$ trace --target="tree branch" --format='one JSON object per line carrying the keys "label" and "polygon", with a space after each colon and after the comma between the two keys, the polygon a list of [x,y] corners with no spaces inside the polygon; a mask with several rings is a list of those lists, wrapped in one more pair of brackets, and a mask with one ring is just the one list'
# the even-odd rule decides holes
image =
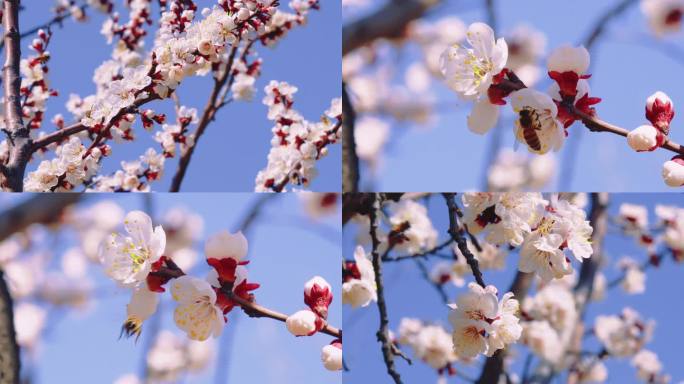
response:
{"label": "tree branch", "polygon": [[355,113],[347,92],[345,83],[343,81],[342,89],[343,123],[342,127],[343,131],[343,144],[342,149],[343,153],[342,174],[343,192],[358,192],[359,188],[359,160],[356,151],[356,146],[354,129],[355,119]]}
{"label": "tree branch", "polygon": [[459,249],[466,259],[467,264],[470,266],[474,277],[477,283],[484,288],[486,285],[483,279],[482,274],[479,268],[479,264],[477,259],[469,249],[467,242],[459,228],[458,219],[458,209],[455,202],[455,193],[444,193],[443,195],[446,201],[449,213],[449,228],[448,232],[452,239],[456,242]]}
{"label": "tree branch", "polygon": [[[214,86],[210,95],[206,103],[195,133],[194,142],[180,157],[177,171],[172,180],[170,192],[179,192],[182,183],[191,159],[200,138],[202,136],[210,122],[213,120],[216,113],[221,106],[217,101],[223,87],[226,83],[231,72],[239,44],[236,44],[231,50],[225,67],[223,72],[219,78],[214,78]],[[245,52],[250,48],[251,44],[245,47]]]}
{"label": "tree branch", "polygon": [[379,329],[376,335],[378,340],[381,344],[381,349],[388,374],[390,375],[396,384],[401,384],[402,382],[400,375],[397,371],[394,362],[394,358],[396,354],[394,348],[396,348],[389,337],[389,323],[384,294],[384,287],[382,271],[382,261],[379,252],[380,241],[377,234],[378,228],[378,215],[381,211],[381,199],[379,195],[375,194],[370,194],[374,197],[372,208],[368,214],[370,225],[369,233],[372,241],[372,249],[371,253],[373,266],[375,273],[375,279],[377,295],[377,303],[380,320],[380,324]]}
{"label": "tree branch", "polygon": [[431,8],[440,3],[440,0],[394,0],[387,2],[386,5],[375,12],[361,19],[344,26],[342,31],[343,45],[343,55],[349,54],[348,53],[379,38],[394,38],[402,36],[407,25],[412,21],[421,17]]}
{"label": "tree branch", "polygon": [[6,47],[6,58],[3,69],[4,92],[5,96],[4,105],[9,147],[9,158],[6,167],[5,179],[6,186],[10,191],[21,192],[23,188],[23,177],[27,163],[30,157],[31,142],[29,129],[23,125],[20,90],[21,83],[20,70],[20,61],[21,57],[20,44],[19,22],[18,18],[19,0],[4,0],[4,27],[5,33],[4,40]]}
{"label": "tree branch", "polygon": [[0,215],[0,243],[13,234],[21,231],[33,224],[46,224],[56,222],[61,218],[64,211],[71,205],[79,201],[84,195],[77,193],[67,194],[47,195],[39,194],[32,197],[23,202],[4,211]]}
{"label": "tree branch", "polygon": [[0,269],[0,379],[2,383],[13,384],[20,384],[20,357],[19,348],[16,341],[16,336],[14,324],[13,305],[11,296],[5,280],[3,271]]}

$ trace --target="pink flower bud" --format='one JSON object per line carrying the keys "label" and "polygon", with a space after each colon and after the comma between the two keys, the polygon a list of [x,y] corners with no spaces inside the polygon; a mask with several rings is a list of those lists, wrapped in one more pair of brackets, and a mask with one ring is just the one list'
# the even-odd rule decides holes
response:
{"label": "pink flower bud", "polygon": [[311,309],[315,313],[322,318],[326,320],[328,313],[328,308],[333,299],[333,297],[330,286],[326,280],[319,276],[316,276],[311,279],[305,284],[304,297],[304,301]]}
{"label": "pink flower bud", "polygon": [[643,125],[629,132],[627,136],[628,143],[631,148],[638,152],[649,151],[653,151],[663,144],[665,137],[658,129],[650,125]]}
{"label": "pink flower bud", "polygon": [[646,104],[646,118],[651,122],[653,126],[659,129],[663,134],[668,135],[669,133],[669,127],[675,113],[673,104],[670,98],[664,93],[659,91],[648,97]]}
{"label": "pink flower bud", "polygon": [[673,187],[679,187],[684,186],[684,156],[679,155],[672,158],[672,160],[668,161],[663,164],[662,175],[664,181],[668,186]]}

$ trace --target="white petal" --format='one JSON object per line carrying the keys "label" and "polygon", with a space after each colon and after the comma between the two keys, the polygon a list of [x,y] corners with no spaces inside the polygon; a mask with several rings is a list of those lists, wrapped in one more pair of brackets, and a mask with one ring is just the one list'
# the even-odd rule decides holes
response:
{"label": "white petal", "polygon": [[471,112],[467,119],[468,128],[473,132],[479,134],[485,134],[496,125],[499,117],[499,108],[497,105],[491,104],[487,98],[483,97],[475,103]]}

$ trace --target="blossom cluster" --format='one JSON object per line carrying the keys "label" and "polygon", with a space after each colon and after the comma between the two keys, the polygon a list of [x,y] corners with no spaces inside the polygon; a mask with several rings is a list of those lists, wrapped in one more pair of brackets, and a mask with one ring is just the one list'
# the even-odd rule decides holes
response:
{"label": "blossom cluster", "polygon": [[[524,345],[539,361],[540,371],[567,372],[582,382],[606,382],[608,378],[607,358],[629,358],[636,371],[636,377],[643,382],[664,383],[670,379],[657,355],[646,348],[653,335],[655,323],[626,306],[619,315],[599,314],[585,326],[582,317],[588,303],[604,300],[609,289],[620,288],[630,296],[646,292],[646,268],[659,267],[667,255],[671,255],[675,262],[681,262],[684,240],[681,207],[659,205],[655,207],[656,223],[649,223],[649,210],[644,206],[627,203],[605,211],[607,232],[595,234],[584,210],[587,203],[587,195],[553,194],[546,198],[540,193],[504,193],[465,193],[455,208],[449,205],[449,195],[445,197],[468,250],[464,255],[461,239],[438,243],[428,210],[429,194],[407,193],[396,199],[386,196],[378,213],[379,225],[375,232],[377,252],[384,269],[403,260],[415,260],[424,279],[441,293],[443,301],[452,308],[449,315],[450,331],[445,329],[438,320],[408,317],[402,318],[395,333],[390,332],[390,349],[409,349],[413,357],[436,371],[442,381],[449,375],[459,374],[455,364],[469,365],[481,355],[491,356],[502,348],[507,359],[516,355],[517,349],[509,348],[513,343]],[[343,301],[355,308],[367,306],[378,298],[375,269],[363,247],[369,240],[359,235],[353,261],[345,260],[343,267]],[[628,255],[613,260],[604,237],[600,237],[602,246],[600,260],[591,261],[597,268],[592,275],[591,289],[585,298],[581,288],[586,284],[586,267],[579,273],[571,266],[570,255],[582,263],[595,256],[593,237],[617,232],[629,241],[633,241],[647,253],[644,262]],[[500,297],[497,287],[481,282],[488,279],[482,272],[506,267],[511,254],[518,254],[518,266],[511,290]],[[362,233],[370,230],[362,206],[353,219]],[[600,350],[576,353],[588,337],[594,338]],[[387,305],[390,292],[385,286],[385,310],[389,316],[395,310]],[[450,290],[456,290],[455,302],[450,299]],[[609,272],[608,266],[615,267],[616,272]],[[596,205],[604,202],[598,195]]]}
{"label": "blossom cluster", "polygon": [[[255,93],[254,84],[260,73],[261,59],[252,57],[254,43],[273,47],[294,28],[306,24],[309,12],[320,7],[317,0],[297,0],[289,2],[291,13],[278,8],[278,3],[271,0],[218,1],[214,7],[200,10],[193,1],[173,0],[161,2],[161,15],[152,46],[146,53],[144,41],[154,21],[152,15],[152,0],[125,1],[127,21],[111,1],[94,0],[80,7],[72,1],[59,1],[54,11],[60,18],[69,12],[76,20],[84,20],[87,5],[108,15],[100,31],[113,46],[112,57],[97,68],[93,77],[97,93],[84,97],[72,93],[66,107],[84,129],[40,147],[40,152],[57,151],[70,140],[69,136],[92,142],[81,156],[90,172],[86,177],[77,177],[47,160],[41,163],[34,175],[28,175],[25,180],[26,189],[34,191],[55,191],[70,190],[84,184],[89,188],[99,163],[113,151],[106,140],[131,141],[136,137],[133,127],[138,115],[144,128],[151,131],[154,123],[163,125],[153,138],[161,144],[165,156],[174,157],[178,143],[183,154],[194,145],[195,133],[189,132],[188,125],[198,122],[194,115],[187,123],[185,113],[193,110],[183,107],[178,112],[178,124],[164,124],[164,115],[138,108],[151,101],[170,97],[183,80],[190,77],[213,74],[217,83],[225,88],[213,107],[212,117],[224,104],[234,100],[251,100]],[[24,108],[25,121],[33,130],[41,127],[46,101],[57,93],[48,87],[46,62],[51,58],[46,49],[51,34],[41,31],[30,47],[39,53],[22,61]],[[121,191],[149,191],[149,182],[161,177],[163,162],[147,151],[141,158],[142,163],[150,160],[150,167],[135,167],[136,161],[128,162],[115,175],[105,176],[92,190]],[[324,124],[306,124],[317,150],[317,157],[324,155],[326,145],[338,140],[336,132],[326,117]],[[0,143],[0,160],[8,158],[9,145],[6,140]],[[65,118],[57,114],[52,121],[60,131],[65,128]],[[331,119],[342,118],[333,109]],[[317,131],[331,129],[327,136]],[[42,138],[48,134],[42,132],[35,136]],[[201,13],[202,19],[196,20],[196,13]],[[133,181],[136,176],[147,180]]]}
{"label": "blossom cluster", "polygon": [[463,195],[464,215],[464,223],[473,234],[485,233],[487,241],[496,244],[509,244],[520,249],[519,270],[523,272],[534,272],[545,281],[571,274],[573,269],[565,253],[568,249],[578,261],[591,257],[593,252],[590,242],[592,228],[586,218],[586,213],[580,208],[566,200],[547,201],[539,193],[467,193]]}
{"label": "blossom cluster", "polygon": [[247,278],[246,261],[241,260],[247,255],[247,241],[241,233],[232,234],[227,232],[222,232],[209,238],[205,246],[206,261],[213,269],[205,280],[184,274],[171,257],[165,255],[166,245],[166,233],[161,226],[153,227],[151,217],[140,211],[131,211],[126,216],[124,222],[127,235],[113,233],[103,242],[100,253],[103,266],[108,276],[122,285],[133,289],[132,297],[127,309],[128,316],[122,331],[129,335],[140,335],[143,323],[155,313],[159,300],[158,293],[165,292],[165,285],[169,283],[172,296],[178,304],[174,313],[175,324],[187,334],[190,339],[202,341],[211,336],[217,337],[221,332],[226,321],[226,314],[239,304],[234,301],[237,297],[242,300],[253,301],[255,296],[250,292],[258,288],[258,284],[248,282]]}
{"label": "blossom cluster", "polygon": [[[253,293],[260,285],[248,280],[247,265],[248,242],[241,232],[231,233],[224,231],[209,237],[204,246],[205,259],[211,269],[205,278],[194,277],[183,272],[194,266],[197,256],[192,249],[199,236],[200,218],[183,210],[173,210],[167,214],[163,225],[154,226],[150,217],[141,211],[130,211],[124,218],[125,234],[113,233],[104,238],[100,248],[99,257],[106,274],[116,282],[132,291],[131,299],[127,307],[127,316],[122,329],[122,335],[138,337],[142,331],[143,325],[157,310],[161,294],[168,289],[176,305],[174,312],[174,323],[191,341],[204,342],[210,338],[219,336],[227,322],[227,316],[236,306],[251,315],[259,314]],[[304,289],[304,301],[309,308],[283,318],[287,329],[296,336],[310,336],[327,327],[328,308],[333,299],[331,286],[321,277],[317,276],[306,283]],[[148,365],[161,377],[177,377],[195,365],[190,357],[173,359],[168,354],[182,355],[194,347],[205,349],[202,345],[182,341],[172,335],[157,341],[163,344],[155,354],[155,347],[148,357]],[[342,366],[342,339],[337,339],[322,348],[321,357],[324,367],[329,370],[340,370]],[[163,363],[171,360],[175,363],[173,367]]]}
{"label": "blossom cluster", "polygon": [[292,108],[294,103],[293,96],[297,91],[296,87],[284,82],[271,81],[265,88],[266,95],[263,100],[264,104],[268,106],[268,119],[275,122],[267,166],[257,174],[255,184],[255,191],[259,192],[270,191],[282,192],[287,184],[307,186],[317,174],[315,166],[317,160],[325,156],[328,152],[327,145],[336,143],[341,137],[341,126],[342,114],[341,99],[333,99],[330,107],[325,113],[320,122],[312,122],[304,119],[302,115]]}
{"label": "blossom cluster", "polygon": [[[519,57],[508,67],[509,48],[505,38],[495,39],[494,31],[485,23],[473,23],[467,28],[466,37],[469,46],[455,44],[445,50],[440,59],[441,72],[448,86],[464,99],[476,101],[468,118],[468,128],[474,132],[482,135],[492,129],[499,120],[499,106],[507,104],[506,98],[510,98],[511,105],[517,116],[515,134],[517,141],[526,145],[530,152],[541,154],[560,149],[567,134],[566,129],[578,119],[573,111],[575,109],[592,116],[596,113],[591,106],[601,100],[589,96],[589,87],[586,80],[591,75],[585,74],[589,67],[589,52],[583,47],[561,46],[552,52],[547,61],[548,76],[555,82],[546,94],[527,87],[513,69],[513,65],[520,68],[537,61],[539,49],[530,48],[531,54],[520,54],[520,46],[515,48],[519,56],[529,56],[528,62]],[[541,45],[535,38],[523,43]]]}

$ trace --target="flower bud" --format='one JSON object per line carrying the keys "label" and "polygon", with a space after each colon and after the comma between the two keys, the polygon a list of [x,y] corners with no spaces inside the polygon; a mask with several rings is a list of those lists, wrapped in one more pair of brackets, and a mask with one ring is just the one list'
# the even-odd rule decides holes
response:
{"label": "flower bud", "polygon": [[584,46],[574,47],[567,45],[558,48],[551,53],[547,62],[547,68],[549,72],[557,72],[561,73],[568,72],[574,72],[579,75],[583,74],[588,70],[590,62],[590,55],[588,51]]}
{"label": "flower bud", "polygon": [[301,310],[289,316],[286,320],[286,326],[289,332],[296,336],[309,336],[315,333],[318,329],[319,318],[315,313],[309,310]]}
{"label": "flower bud", "polygon": [[219,259],[232,258],[238,261],[245,257],[248,251],[248,244],[247,240],[239,230],[236,234],[232,234],[227,231],[223,231],[210,237],[205,244],[205,251],[207,259],[212,258]]}
{"label": "flower bud", "polygon": [[333,297],[330,286],[326,280],[319,276],[315,276],[305,284],[304,297],[304,301],[312,311],[325,320],[328,314],[328,308],[333,299]]}
{"label": "flower bud", "polygon": [[668,161],[663,164],[662,175],[664,181],[668,186],[673,187],[679,187],[684,186],[684,156],[679,155],[672,158],[672,160]]}
{"label": "flower bud", "polygon": [[214,51],[214,47],[211,41],[209,40],[201,40],[198,44],[197,48],[200,53],[201,54],[206,56],[212,54]]}
{"label": "flower bud", "polygon": [[236,234],[232,234],[227,231],[223,231],[210,237],[205,244],[205,251],[207,263],[215,269],[218,273],[220,283],[234,283],[236,278],[236,270],[238,266],[247,264],[249,261],[241,261],[246,255],[248,251],[248,244],[247,240],[239,230]]}
{"label": "flower bud", "polygon": [[650,125],[643,125],[629,132],[627,136],[628,143],[631,148],[638,152],[648,151],[652,151],[659,147],[664,142],[664,135],[654,127]]}
{"label": "flower bud", "polygon": [[323,347],[321,354],[321,359],[325,368],[331,371],[338,371],[342,369],[342,345],[341,340],[337,339],[330,344]]}
{"label": "flower bud", "polygon": [[237,15],[238,20],[243,21],[247,20],[249,18],[250,14],[249,10],[245,8],[240,8],[242,9],[238,10]]}
{"label": "flower bud", "polygon": [[646,118],[651,122],[653,126],[659,129],[663,134],[668,135],[669,133],[669,127],[675,113],[674,110],[674,106],[670,98],[664,93],[659,91],[648,97],[646,104]]}

